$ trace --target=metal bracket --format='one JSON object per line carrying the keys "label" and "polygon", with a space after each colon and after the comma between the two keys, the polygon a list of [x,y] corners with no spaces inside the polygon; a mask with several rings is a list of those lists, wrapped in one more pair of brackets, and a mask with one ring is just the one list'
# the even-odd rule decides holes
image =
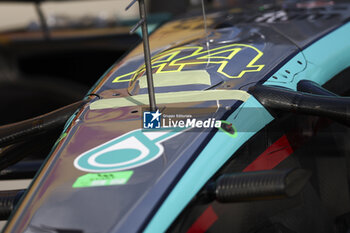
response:
{"label": "metal bracket", "polygon": [[155,112],[157,108],[156,105],[154,88],[152,72],[151,57],[148,34],[147,21],[147,15],[146,8],[144,0],[134,0],[126,7],[126,11],[138,1],[139,3],[140,21],[131,29],[130,33],[134,33],[141,25],[142,31],[143,43],[144,51],[144,55],[146,70],[147,82],[149,98],[150,106],[150,110]]}

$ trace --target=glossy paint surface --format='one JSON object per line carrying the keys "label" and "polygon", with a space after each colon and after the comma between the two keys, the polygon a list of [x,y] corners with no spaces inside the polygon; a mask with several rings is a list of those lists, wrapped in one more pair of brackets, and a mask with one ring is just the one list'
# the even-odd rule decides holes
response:
{"label": "glossy paint surface", "polygon": [[[140,130],[142,123],[142,104],[117,108],[99,109],[90,109],[90,103],[78,112],[66,129],[67,135],[59,141],[4,232],[38,232],[50,229],[84,232],[137,232],[146,229],[150,232],[154,230],[165,230],[188,202],[202,186],[230,157],[242,145],[274,118],[251,96],[247,101],[236,100],[205,100],[181,103],[162,104],[157,107],[165,111],[173,107],[187,108],[195,113],[195,108],[228,109],[224,111],[214,111],[203,113],[201,117],[214,117],[218,119],[234,121],[236,115],[241,109],[248,110],[247,114],[237,121],[237,138],[233,138],[218,130],[210,130],[178,132],[171,137],[160,135],[150,135]],[[306,69],[308,59],[301,50],[341,25],[350,13],[346,10],[338,10],[336,16],[317,19],[304,18],[305,23],[301,27],[301,18],[296,18],[274,21],[265,15],[271,11],[257,13],[255,17],[250,13],[237,13],[223,12],[209,15],[209,29],[208,42],[204,33],[201,17],[189,18],[168,23],[152,34],[151,39],[153,66],[153,72],[164,75],[168,73],[177,74],[194,70],[204,70],[210,75],[210,86],[207,82],[182,85],[156,86],[156,93],[229,89],[246,91],[249,87],[267,81],[276,72],[284,72],[280,68],[292,58],[296,58],[302,63],[294,66],[293,72],[298,73]],[[109,186],[73,187],[77,179],[91,172],[96,173],[102,172],[80,169],[76,164],[77,158],[114,140],[118,150],[128,150],[136,147],[147,154],[157,149],[154,159],[139,166],[127,167],[120,170],[133,171],[132,175],[127,182]],[[142,50],[139,46],[106,73],[104,77],[91,92],[103,99],[126,97],[133,100],[132,95],[146,94],[146,89],[139,87],[139,80],[144,75]],[[120,151],[124,159],[111,154],[108,158],[95,158],[88,160],[91,164],[106,163],[120,163],[137,159],[139,155]],[[172,208],[162,205],[166,199],[176,197],[179,193],[172,192],[175,186],[177,190],[182,190],[183,200],[181,205]],[[172,216],[165,221],[152,220],[151,225],[146,228],[153,216],[159,216],[158,209]],[[294,79],[294,74],[285,73],[278,77],[282,83]],[[260,109],[261,113],[253,116],[249,109]],[[111,167],[107,172],[118,172]],[[235,147],[227,143],[232,140]],[[257,17],[266,17],[263,21]],[[184,177],[191,177],[192,182]],[[325,9],[332,12],[337,10]]]}

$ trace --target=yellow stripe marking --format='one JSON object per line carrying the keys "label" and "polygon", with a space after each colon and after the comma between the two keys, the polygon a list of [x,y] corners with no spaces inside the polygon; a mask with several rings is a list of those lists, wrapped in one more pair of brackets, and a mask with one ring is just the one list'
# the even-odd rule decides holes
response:
{"label": "yellow stripe marking", "polygon": [[[206,91],[191,91],[163,93],[156,93],[156,100],[157,104],[168,104],[179,103],[200,102],[205,101],[228,100],[237,100],[246,101],[249,97],[251,95],[244,91],[238,90],[208,90]],[[148,94],[142,94],[128,97],[114,98],[104,99],[98,100],[90,104],[90,110],[97,110],[115,108],[133,106],[149,105],[149,99]]]}

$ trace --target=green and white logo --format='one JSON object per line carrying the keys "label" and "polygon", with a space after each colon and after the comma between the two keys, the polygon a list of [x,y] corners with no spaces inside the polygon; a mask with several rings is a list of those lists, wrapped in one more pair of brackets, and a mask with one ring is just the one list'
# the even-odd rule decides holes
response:
{"label": "green and white logo", "polygon": [[100,186],[125,185],[128,182],[131,177],[133,173],[133,171],[118,171],[120,172],[100,173],[90,173],[79,177],[75,182],[72,187],[75,188],[93,187]]}
{"label": "green and white logo", "polygon": [[124,170],[138,167],[151,162],[161,156],[164,150],[163,146],[160,144],[163,142],[182,133],[184,130],[179,131],[179,129],[171,129],[152,131],[143,131],[139,129],[130,132],[105,143],[90,150],[82,154],[74,160],[74,166],[80,170],[90,172],[110,172]]}

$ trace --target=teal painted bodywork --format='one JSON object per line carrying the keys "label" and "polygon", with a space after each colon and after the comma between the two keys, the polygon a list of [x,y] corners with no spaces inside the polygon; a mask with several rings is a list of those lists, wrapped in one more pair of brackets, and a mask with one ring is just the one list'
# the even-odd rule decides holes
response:
{"label": "teal painted bodywork", "polygon": [[[250,97],[241,107],[228,117],[227,121],[232,122],[237,129],[238,134],[236,138],[229,137],[225,134],[217,133],[191,166],[187,171],[164,202],[147,227],[144,232],[148,233],[155,232],[164,232],[171,224],[195,195],[203,186],[232,155],[250,138],[266,125],[271,122],[273,118],[254,97]],[[350,36],[350,23],[347,23],[311,45],[295,56],[282,67],[263,84],[266,85],[272,85],[284,87],[296,90],[297,83],[301,80],[312,80],[322,85],[350,65],[350,44],[347,40]],[[256,114],[250,114],[249,108],[257,108]],[[220,153],[217,152],[220,147]]]}
{"label": "teal painted bodywork", "polygon": [[[267,124],[273,120],[273,118],[267,111],[252,95],[248,100],[239,107],[235,112],[230,115],[226,121],[232,123],[236,128],[237,132],[237,137],[233,138],[223,133],[217,133],[187,171],[163,204],[151,222],[146,229],[145,232],[149,233],[154,232],[161,232],[165,231],[176,217],[193,197],[208,180],[211,176],[215,174],[220,167],[250,138]],[[218,148],[220,148],[220,153],[218,153]]]}
{"label": "teal painted bodywork", "polygon": [[[331,78],[346,68],[350,66],[350,44],[347,40],[350,36],[350,22],[341,27],[314,43],[294,57],[266,81],[263,85],[275,85],[296,90],[297,83],[301,80],[311,80],[321,85],[327,82]],[[288,70],[290,74],[286,73]]]}

